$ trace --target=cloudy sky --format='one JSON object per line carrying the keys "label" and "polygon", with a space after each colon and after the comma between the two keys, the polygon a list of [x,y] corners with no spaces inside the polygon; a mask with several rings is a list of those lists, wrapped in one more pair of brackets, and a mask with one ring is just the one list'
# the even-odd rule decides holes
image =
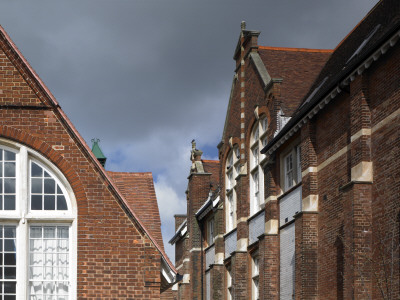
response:
{"label": "cloudy sky", "polygon": [[173,235],[173,214],[186,212],[185,192],[190,165],[191,140],[196,139],[198,148],[204,150],[204,158],[213,159],[217,157],[217,146],[221,137],[234,68],[233,54],[239,34],[241,21],[246,20],[248,29],[261,30],[259,44],[269,46],[333,49],[375,4],[378,0],[338,0],[334,1],[308,0],[211,0],[25,0],[2,0],[0,6],[0,22],[26,58],[55,96],[66,113],[90,146],[92,138],[100,138],[103,151],[108,158],[106,169],[116,171],[153,171],[161,217],[164,240],[168,255],[174,260],[173,248],[166,243]]}

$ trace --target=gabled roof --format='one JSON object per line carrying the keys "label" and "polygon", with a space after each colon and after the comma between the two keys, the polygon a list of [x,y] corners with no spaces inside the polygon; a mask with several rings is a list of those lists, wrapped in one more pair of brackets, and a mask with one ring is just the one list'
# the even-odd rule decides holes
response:
{"label": "gabled roof", "polygon": [[280,91],[281,91],[280,99],[282,99],[282,109],[286,116],[291,116],[301,102],[302,99],[308,91],[310,87],[316,79],[317,75],[328,59],[333,50],[310,49],[298,48],[283,48],[259,46],[259,54],[269,74],[273,80],[282,79]]}
{"label": "gabled roof", "polygon": [[127,201],[132,210],[136,212],[139,218],[150,232],[162,249],[163,247],[163,241],[161,231],[161,223],[158,205],[151,172],[135,173],[106,171]]}
{"label": "gabled roof", "polygon": [[27,61],[8,35],[2,26],[0,26],[0,42],[3,47],[7,48],[6,55],[14,55],[17,57],[18,67],[24,69],[24,76],[29,77],[29,83],[33,86],[37,93],[42,93],[53,109],[54,112],[59,118],[69,133],[79,145],[84,154],[92,164],[95,169],[105,181],[116,198],[126,210],[131,218],[137,226],[151,241],[161,255],[161,273],[162,281],[167,277],[168,284],[175,280],[177,272],[174,266],[166,254],[163,248],[157,242],[150,232],[136,214],[130,207],[127,201],[96,158],[87,144],[63,111],[55,98],[40,78]]}
{"label": "gabled roof", "polygon": [[[280,82],[281,84],[279,100],[282,100],[281,107],[283,112],[286,117],[291,116],[299,105],[320,71],[334,50],[323,49],[287,48],[277,47],[257,46],[258,52],[249,52],[249,58],[255,67],[265,92],[272,86],[273,82]],[[224,139],[230,109],[236,83],[236,77],[234,77],[232,84],[222,137]],[[245,31],[248,36],[252,34],[258,36],[259,31]],[[234,58],[237,58],[240,48],[236,47]]]}
{"label": "gabled roof", "polygon": [[367,15],[345,38],[336,48],[315,81],[290,121],[286,125],[279,133],[261,152],[264,153],[273,151],[283,143],[286,135],[291,133],[301,127],[302,120],[306,120],[305,118],[310,118],[332,99],[334,99],[356,76],[360,74],[390,48],[394,46],[400,40],[400,1],[396,0],[381,0]]}

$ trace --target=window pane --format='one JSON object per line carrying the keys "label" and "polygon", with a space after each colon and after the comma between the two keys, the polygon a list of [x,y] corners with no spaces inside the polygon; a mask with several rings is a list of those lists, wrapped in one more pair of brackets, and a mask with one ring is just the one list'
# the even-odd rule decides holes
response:
{"label": "window pane", "polygon": [[31,210],[42,210],[42,196],[40,195],[32,195],[31,198]]}
{"label": "window pane", "polygon": [[55,183],[54,179],[46,179],[48,178],[44,179],[44,193],[47,194],[55,194]]}
{"label": "window pane", "polygon": [[12,266],[16,265],[16,254],[14,253],[4,253],[4,265],[7,265]]}
{"label": "window pane", "polygon": [[32,161],[31,168],[31,177],[42,177],[43,171],[43,169],[35,163],[33,162]]}
{"label": "window pane", "polygon": [[15,226],[4,226],[4,231],[3,229],[4,235],[4,237],[7,238],[15,238],[16,236],[16,230]]}
{"label": "window pane", "polygon": [[45,227],[44,228],[44,238],[55,238],[55,235],[56,227],[51,227],[47,226]]}
{"label": "window pane", "polygon": [[35,252],[41,252],[42,250],[42,240],[40,239],[31,239],[30,244],[30,251]]}
{"label": "window pane", "polygon": [[15,185],[16,183],[15,179],[11,178],[4,178],[4,193],[15,193],[16,189]]}
{"label": "window pane", "polygon": [[41,296],[42,292],[42,283],[40,282],[32,282],[31,285],[30,290],[30,294],[36,296],[31,296],[31,298],[32,300],[43,299]]}
{"label": "window pane", "polygon": [[14,282],[5,282],[4,285],[4,293],[9,294],[15,294],[16,292],[16,283]]}
{"label": "window pane", "polygon": [[67,238],[68,240],[69,236],[69,227],[65,226],[60,226],[58,227],[57,236],[59,238]]}
{"label": "window pane", "polygon": [[16,171],[15,162],[5,162],[4,165],[4,177],[15,177],[16,173]]}
{"label": "window pane", "polygon": [[30,264],[33,266],[39,265],[43,265],[43,254],[38,252],[35,252],[30,254]]}
{"label": "window pane", "polygon": [[15,239],[4,239],[4,251],[16,251],[15,244]]}
{"label": "window pane", "polygon": [[42,182],[43,180],[39,178],[35,178],[31,180],[31,192],[34,193],[42,193]]}
{"label": "window pane", "polygon": [[68,209],[65,197],[63,196],[57,196],[57,210],[68,210]]}
{"label": "window pane", "polygon": [[34,280],[39,280],[43,278],[43,267],[41,266],[39,267],[30,267],[30,278]]}
{"label": "window pane", "polygon": [[42,227],[31,227],[30,230],[30,237],[33,238],[41,238],[42,236]]}
{"label": "window pane", "polygon": [[44,210],[55,210],[55,196],[51,196],[45,195],[44,198]]}
{"label": "window pane", "polygon": [[15,195],[4,195],[4,210],[15,210]]}
{"label": "window pane", "polygon": [[4,160],[7,161],[15,161],[16,157],[15,153],[10,151],[4,150]]}
{"label": "window pane", "polygon": [[7,279],[15,279],[16,277],[16,267],[4,267],[4,278]]}

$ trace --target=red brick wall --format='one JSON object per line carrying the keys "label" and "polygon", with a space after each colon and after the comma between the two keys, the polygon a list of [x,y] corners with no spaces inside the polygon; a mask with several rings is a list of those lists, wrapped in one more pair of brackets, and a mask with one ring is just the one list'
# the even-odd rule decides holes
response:
{"label": "red brick wall", "polygon": [[[15,62],[15,54],[9,51],[8,56],[3,53],[8,47],[4,44],[4,40],[0,38],[0,106],[0,136],[23,144],[39,152],[57,166],[64,174],[71,185],[77,201],[78,213],[78,244],[77,297],[84,299],[128,298],[139,299],[160,299],[160,254],[146,235],[140,230],[135,220],[131,218],[99,172],[98,168],[90,159],[75,137],[68,129],[60,114],[54,111],[40,88],[31,80],[27,84],[27,69],[13,67],[13,63],[19,65],[21,61]],[[53,150],[56,146],[58,150]]]}

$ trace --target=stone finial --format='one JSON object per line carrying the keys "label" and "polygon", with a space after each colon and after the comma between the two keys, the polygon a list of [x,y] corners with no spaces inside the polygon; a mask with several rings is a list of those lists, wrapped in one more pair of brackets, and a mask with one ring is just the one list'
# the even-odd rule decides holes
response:
{"label": "stone finial", "polygon": [[246,23],[247,22],[243,21],[241,23],[241,29],[242,31],[246,29]]}
{"label": "stone finial", "polygon": [[192,146],[192,150],[195,150],[196,148],[196,143],[194,138],[191,142]]}

